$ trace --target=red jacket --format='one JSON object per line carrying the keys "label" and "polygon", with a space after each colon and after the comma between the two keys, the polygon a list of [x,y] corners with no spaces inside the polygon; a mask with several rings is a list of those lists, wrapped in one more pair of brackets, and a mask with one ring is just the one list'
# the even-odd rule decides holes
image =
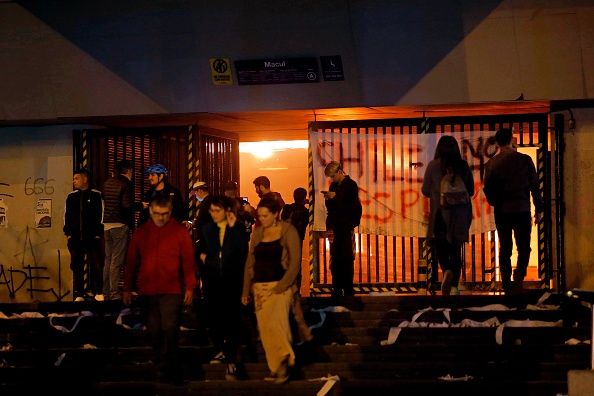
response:
{"label": "red jacket", "polygon": [[123,290],[131,293],[134,289],[136,279],[138,276],[138,295],[165,294],[184,294],[186,290],[194,290],[197,284],[196,275],[197,267],[194,256],[194,250],[190,235],[187,229],[172,217],[163,227],[157,227],[151,219],[134,232],[128,249],[126,265],[124,271],[124,283]]}

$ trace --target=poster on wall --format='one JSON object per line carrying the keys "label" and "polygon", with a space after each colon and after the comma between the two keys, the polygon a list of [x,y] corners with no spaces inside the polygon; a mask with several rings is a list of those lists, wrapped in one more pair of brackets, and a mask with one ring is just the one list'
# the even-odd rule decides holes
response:
{"label": "poster on wall", "polygon": [[51,228],[52,203],[52,199],[45,199],[41,198],[43,199],[38,199],[35,217],[36,228]]}
{"label": "poster on wall", "polygon": [[8,226],[8,219],[7,215],[8,207],[6,203],[3,199],[0,198],[0,228],[7,228]]}

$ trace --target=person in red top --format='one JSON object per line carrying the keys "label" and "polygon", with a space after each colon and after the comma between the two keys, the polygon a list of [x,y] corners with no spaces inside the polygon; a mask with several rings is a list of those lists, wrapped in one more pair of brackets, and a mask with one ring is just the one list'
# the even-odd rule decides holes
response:
{"label": "person in red top", "polygon": [[180,324],[183,305],[192,304],[194,290],[197,284],[196,276],[197,266],[195,261],[193,244],[188,229],[171,216],[173,204],[170,197],[165,195],[158,195],[149,203],[150,220],[139,227],[133,235],[128,249],[127,262],[124,272],[123,303],[129,306],[132,302],[132,294],[138,279],[138,293],[141,305],[147,312],[147,326],[150,337],[156,364],[160,366],[162,382],[180,383],[183,379],[179,356]]}

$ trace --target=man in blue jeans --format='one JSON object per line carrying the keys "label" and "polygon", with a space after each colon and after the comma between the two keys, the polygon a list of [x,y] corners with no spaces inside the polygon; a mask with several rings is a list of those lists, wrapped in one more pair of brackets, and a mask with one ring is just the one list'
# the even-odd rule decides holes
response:
{"label": "man in blue jeans", "polygon": [[129,243],[130,231],[133,227],[134,219],[134,205],[133,186],[131,181],[133,169],[129,160],[121,160],[115,166],[114,176],[106,181],[103,186],[102,193],[104,201],[104,218],[105,262],[103,270],[103,290],[104,298],[110,300],[121,300],[122,295],[119,285]]}
{"label": "man in blue jeans", "polygon": [[[484,175],[484,186],[483,190],[489,204],[494,206],[495,221],[499,239],[499,262],[503,287],[506,294],[520,294],[523,289],[523,283],[529,262],[531,249],[530,240],[532,224],[530,195],[535,207],[534,223],[538,222],[543,209],[543,203],[539,188],[539,184],[534,164],[530,156],[517,152],[511,145],[513,133],[510,129],[504,128],[497,131],[495,137],[500,152],[485,164]],[[513,246],[512,233],[515,239],[518,253],[517,262],[512,281],[512,271],[511,258]]]}

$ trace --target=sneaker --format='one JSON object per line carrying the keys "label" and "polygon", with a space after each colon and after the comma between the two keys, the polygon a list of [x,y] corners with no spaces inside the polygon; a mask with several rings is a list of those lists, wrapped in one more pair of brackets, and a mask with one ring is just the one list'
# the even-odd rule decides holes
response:
{"label": "sneaker", "polygon": [[209,362],[212,364],[214,364],[223,363],[225,359],[225,356],[222,351],[215,355],[215,357]]}
{"label": "sneaker", "polygon": [[74,301],[77,302],[84,302],[84,298],[79,296],[80,297],[76,297]]}
{"label": "sneaker", "polygon": [[236,368],[235,364],[231,363],[232,364],[228,364],[227,367],[225,375],[225,379],[228,381],[233,381],[237,380],[236,369]]}
{"label": "sneaker", "polygon": [[451,294],[451,283],[453,279],[453,272],[450,270],[446,270],[444,274],[444,277],[441,285],[441,289],[442,295],[447,296]]}
{"label": "sneaker", "polygon": [[272,372],[267,375],[269,376],[264,377],[264,379],[262,380],[269,382],[276,382],[277,380],[277,374]]}
{"label": "sneaker", "polygon": [[286,360],[282,362],[276,375],[276,378],[274,382],[278,384],[285,383],[289,378]]}
{"label": "sneaker", "polygon": [[103,294],[96,294],[94,297],[95,300],[98,301],[104,301],[105,299]]}

